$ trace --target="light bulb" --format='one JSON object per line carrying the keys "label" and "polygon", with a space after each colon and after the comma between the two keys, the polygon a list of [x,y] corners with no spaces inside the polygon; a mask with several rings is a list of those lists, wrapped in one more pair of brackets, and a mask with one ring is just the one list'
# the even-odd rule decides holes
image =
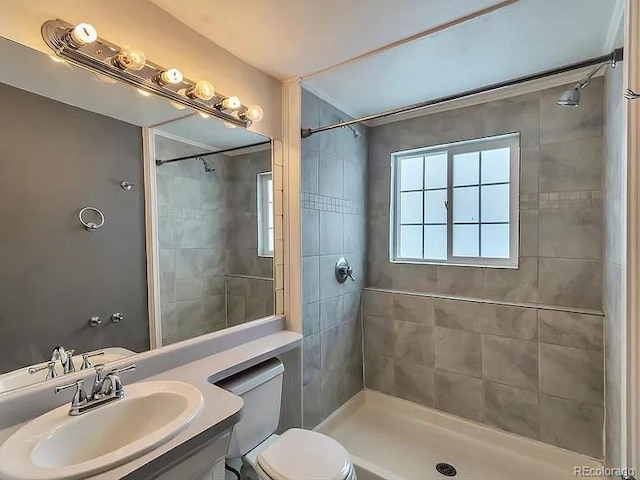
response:
{"label": "light bulb", "polygon": [[136,50],[129,47],[123,47],[113,60],[113,63],[118,67],[125,70],[133,70],[137,71],[143,69],[146,63],[146,56],[142,51]]}
{"label": "light bulb", "polygon": [[254,122],[260,122],[264,116],[264,110],[258,105],[250,105],[244,114],[244,117]]}
{"label": "light bulb", "polygon": [[137,89],[138,93],[145,97],[147,97],[151,96],[151,93],[141,89]]}
{"label": "light bulb", "polygon": [[187,89],[186,95],[191,98],[197,98],[201,100],[206,101],[211,100],[215,95],[215,90],[213,84],[205,80],[199,80],[195,86],[188,90]]}
{"label": "light bulb", "polygon": [[210,117],[210,115],[203,112],[198,112],[199,115],[204,119],[206,119]]}
{"label": "light bulb", "polygon": [[233,96],[226,98],[222,101],[222,105],[223,109],[230,110],[228,109],[233,110],[237,109],[241,107],[241,103],[239,98],[236,96]]}
{"label": "light bulb", "polygon": [[87,23],[80,23],[73,28],[70,32],[70,37],[72,42],[75,46],[80,47],[92,42],[96,41],[98,37],[97,30],[91,25]]}
{"label": "light bulb", "polygon": [[183,78],[182,73],[178,70],[174,68],[170,68],[170,69],[163,71],[159,76],[160,83],[165,84],[177,84],[182,82]]}

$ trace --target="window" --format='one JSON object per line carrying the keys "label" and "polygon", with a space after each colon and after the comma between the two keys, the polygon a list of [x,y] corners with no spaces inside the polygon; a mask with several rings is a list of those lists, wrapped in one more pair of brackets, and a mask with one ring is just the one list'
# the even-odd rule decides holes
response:
{"label": "window", "polygon": [[274,247],[274,229],[272,172],[266,172],[257,174],[257,202],[258,246],[258,255],[265,257],[273,257]]}
{"label": "window", "polygon": [[511,134],[394,153],[392,157],[392,191],[390,251],[393,262],[452,264],[504,267],[517,267],[519,151],[519,134]]}

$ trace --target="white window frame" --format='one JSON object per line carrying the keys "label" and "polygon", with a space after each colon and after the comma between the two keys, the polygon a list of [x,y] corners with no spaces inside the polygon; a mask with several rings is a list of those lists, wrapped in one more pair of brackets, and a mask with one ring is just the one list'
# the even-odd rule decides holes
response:
{"label": "white window frame", "polygon": [[[519,248],[519,199],[520,155],[520,134],[515,132],[510,134],[487,137],[404,151],[392,153],[391,162],[390,239],[389,245],[390,261],[394,263],[409,263],[504,268],[518,268]],[[455,206],[453,200],[453,156],[457,154],[487,150],[510,147],[510,205],[509,212],[510,240],[510,258],[457,257],[453,257],[453,213]],[[447,208],[447,260],[415,258],[403,258],[398,255],[400,243],[399,239],[400,231],[399,199],[401,172],[401,159],[432,155],[447,153],[447,205],[453,208]],[[424,201],[425,184],[423,179],[423,205]]]}
{"label": "white window frame", "polygon": [[[269,247],[269,237],[274,245],[274,225],[269,225],[269,211],[273,211],[273,202],[269,202],[269,184],[271,184],[272,200],[273,198],[273,181],[272,172],[257,173],[257,218],[258,240],[258,256],[263,257],[273,257],[274,253],[273,249]],[[271,218],[274,218],[273,213]]]}

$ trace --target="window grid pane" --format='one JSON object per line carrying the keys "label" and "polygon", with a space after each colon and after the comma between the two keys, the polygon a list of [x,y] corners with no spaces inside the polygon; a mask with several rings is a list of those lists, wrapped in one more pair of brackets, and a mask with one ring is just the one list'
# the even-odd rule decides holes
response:
{"label": "window grid pane", "polygon": [[[500,143],[491,139],[492,144],[483,150],[483,141],[472,141],[479,144],[477,148],[465,151],[456,146],[454,153],[446,150],[427,152],[422,156],[415,156],[396,159],[400,175],[405,167],[404,175],[396,177],[397,193],[394,215],[398,216],[397,244],[393,247],[398,258],[447,261],[455,257],[486,259],[511,259],[511,207],[512,197],[511,185],[512,151],[515,135]],[[451,249],[448,253],[448,238],[451,233]],[[446,206],[450,194],[452,202],[451,208]],[[420,173],[420,181],[411,177]],[[505,143],[510,146],[501,148]]]}

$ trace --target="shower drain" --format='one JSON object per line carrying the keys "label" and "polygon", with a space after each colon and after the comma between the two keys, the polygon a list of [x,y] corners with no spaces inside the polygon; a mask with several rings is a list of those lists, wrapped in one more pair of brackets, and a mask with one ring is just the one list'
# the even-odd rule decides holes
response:
{"label": "shower drain", "polygon": [[442,475],[447,477],[451,477],[456,476],[457,472],[454,466],[451,465],[447,463],[438,463],[435,468],[436,468],[436,471]]}

